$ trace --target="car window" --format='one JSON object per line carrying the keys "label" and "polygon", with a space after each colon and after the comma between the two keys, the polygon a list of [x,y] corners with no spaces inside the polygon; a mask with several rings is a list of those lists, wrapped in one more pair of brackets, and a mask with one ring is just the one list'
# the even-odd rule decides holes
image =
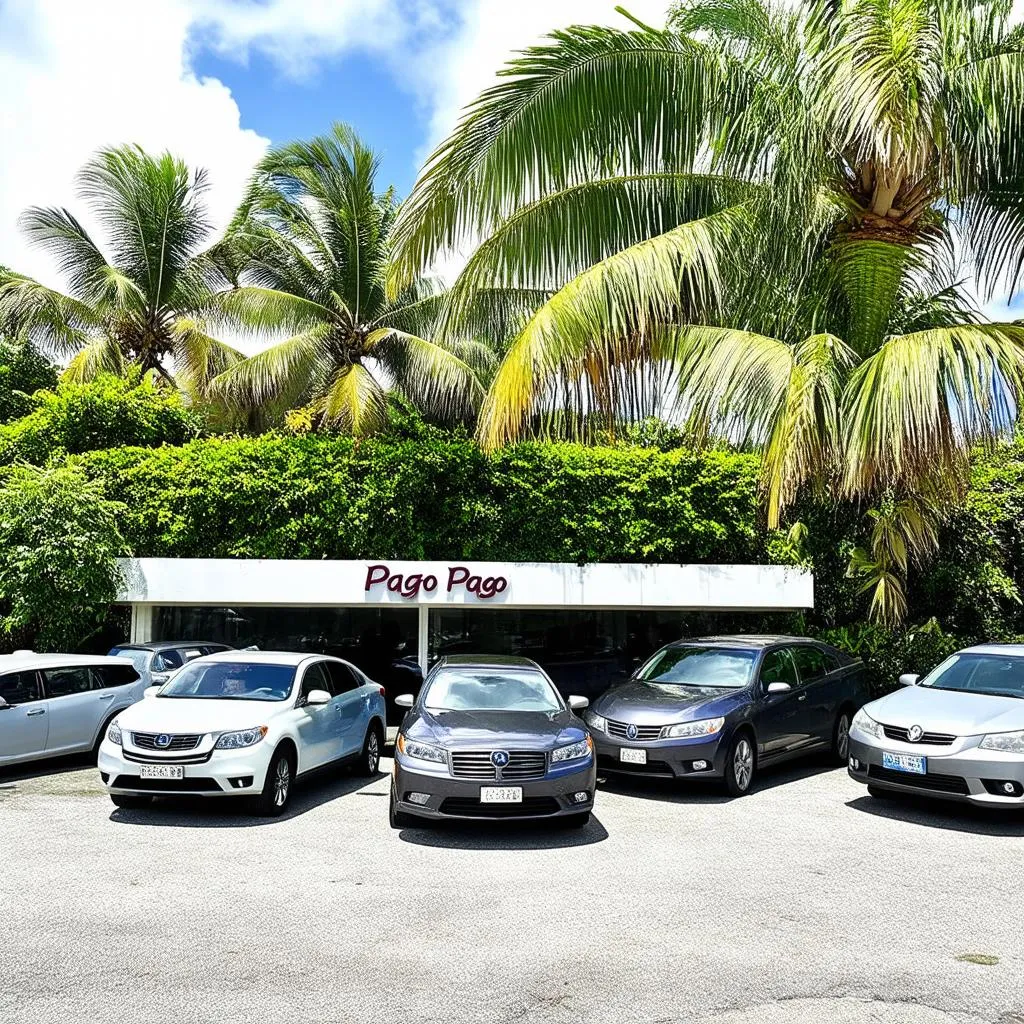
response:
{"label": "car window", "polygon": [[562,705],[553,687],[541,672],[508,670],[497,668],[480,667],[476,668],[441,668],[434,671],[429,678],[422,701],[424,706],[433,711],[523,711],[556,712],[562,709]]}
{"label": "car window", "polygon": [[774,682],[785,682],[795,689],[799,684],[795,663],[789,649],[783,648],[778,648],[769,651],[765,656],[761,669],[760,676],[763,689],[767,690],[768,685]]}
{"label": "car window", "polygon": [[37,673],[27,671],[11,673],[0,676],[0,696],[5,700],[7,704],[13,706],[38,701],[42,697]]}
{"label": "car window", "polygon": [[172,671],[180,667],[184,664],[184,660],[180,651],[172,649],[157,652],[154,658],[153,663],[153,670],[157,672],[165,672]]}
{"label": "car window", "polygon": [[823,648],[822,652],[826,662],[828,672],[836,671],[844,666],[838,653],[830,648]]}
{"label": "car window", "polygon": [[152,656],[152,652],[148,650],[135,648],[113,648],[108,652],[108,656],[118,657],[130,661],[139,673],[146,671],[149,666]]}
{"label": "car window", "polygon": [[129,662],[124,665],[107,665],[94,667],[94,671],[98,674],[104,687],[117,687],[131,684],[139,679],[139,674]]}
{"label": "car window", "polygon": [[99,686],[101,682],[98,677],[94,677],[89,667],[81,666],[57,668],[43,670],[46,693],[49,698],[56,698],[86,692]]}
{"label": "car window", "polygon": [[209,654],[222,652],[231,649],[223,645],[213,644],[209,645],[204,645],[202,649],[204,655]]}
{"label": "car window", "polygon": [[744,649],[673,645],[658,651],[637,673],[637,678],[653,685],[732,689],[739,689],[748,685],[757,655],[756,650]]}
{"label": "car window", "polygon": [[800,678],[802,684],[812,683],[823,678],[831,670],[826,660],[823,652],[819,649],[810,645],[799,645],[792,649],[798,667]]}
{"label": "car window", "polygon": [[203,649],[196,647],[191,648],[185,648],[178,652],[177,653],[181,654],[185,663],[186,663],[204,655]]}
{"label": "car window", "polygon": [[303,702],[313,690],[324,690],[333,695],[332,684],[321,662],[317,662],[307,668],[303,676],[301,687],[301,698]]}
{"label": "car window", "polygon": [[326,662],[325,665],[332,682],[332,694],[336,695],[350,691],[362,685],[362,680],[347,666],[339,662]]}
{"label": "car window", "polygon": [[170,680],[164,684],[157,695],[158,699],[195,699],[285,701],[290,695],[295,678],[295,668],[291,666],[261,663],[196,660],[178,670]]}

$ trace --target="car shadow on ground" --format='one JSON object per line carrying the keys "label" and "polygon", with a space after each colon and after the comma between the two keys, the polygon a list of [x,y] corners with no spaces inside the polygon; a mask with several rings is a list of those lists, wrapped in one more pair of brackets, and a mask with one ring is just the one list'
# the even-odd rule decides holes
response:
{"label": "car shadow on ground", "polygon": [[385,794],[359,792],[383,777],[382,773],[369,777],[338,773],[332,776],[328,774],[297,780],[287,811],[276,817],[264,817],[255,814],[247,800],[238,798],[166,797],[155,799],[151,805],[140,809],[114,808],[109,819],[118,824],[142,826],[194,828],[242,828],[274,825],[297,817],[338,798],[350,795],[380,796]]}
{"label": "car shadow on ground", "polygon": [[[703,804],[727,803],[735,799],[727,794],[720,779],[680,779],[644,778],[623,774],[600,775],[600,790],[636,798],[674,803]],[[752,795],[829,772],[845,772],[845,768],[818,757],[767,768],[757,773],[751,793]]]}
{"label": "car shadow on ground", "polygon": [[863,813],[931,828],[991,836],[1018,838],[1024,836],[1024,814],[1020,808],[989,808],[966,804],[950,803],[909,794],[894,793],[884,798],[877,798],[866,794],[847,801],[845,805]]}
{"label": "car shadow on ground", "polygon": [[12,765],[0,768],[0,785],[64,774],[85,769],[96,769],[96,754],[79,754],[64,757],[36,760],[19,765]]}
{"label": "car shadow on ground", "polygon": [[445,821],[403,828],[398,834],[403,842],[427,847],[493,851],[557,849],[592,845],[608,839],[608,832],[596,815],[592,815],[587,825],[581,828],[561,827],[557,820],[530,822],[480,820],[471,822]]}

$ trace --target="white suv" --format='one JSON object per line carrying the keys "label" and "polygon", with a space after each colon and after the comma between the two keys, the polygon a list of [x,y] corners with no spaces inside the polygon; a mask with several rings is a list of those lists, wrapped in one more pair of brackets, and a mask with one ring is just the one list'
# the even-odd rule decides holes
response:
{"label": "white suv", "polygon": [[141,699],[145,685],[135,668],[123,659],[59,654],[40,654],[25,651],[0,656],[0,766],[34,760],[96,751],[110,721],[120,712]]}
{"label": "white suv", "polygon": [[115,806],[140,807],[158,795],[192,795],[206,797],[255,797],[260,813],[280,814],[288,804],[295,776],[332,764],[351,763],[364,775],[376,774],[385,736],[384,690],[347,662],[325,656],[297,653],[228,651],[196,659],[179,669],[159,690],[147,689],[145,699],[116,717],[99,749],[98,768]]}

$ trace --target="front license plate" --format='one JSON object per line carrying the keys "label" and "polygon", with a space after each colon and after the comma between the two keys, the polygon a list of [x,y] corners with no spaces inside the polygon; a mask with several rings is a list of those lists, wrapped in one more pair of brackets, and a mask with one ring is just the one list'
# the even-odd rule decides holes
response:
{"label": "front license plate", "polygon": [[923,756],[909,755],[883,752],[882,757],[882,768],[906,773],[923,775],[927,773],[927,759]]}
{"label": "front license plate", "polygon": [[620,748],[620,761],[628,763],[643,764],[647,764],[647,753],[645,749],[624,748]]}
{"label": "front license plate", "polygon": [[522,787],[481,787],[480,799],[482,803],[521,803],[523,798],[523,792]]}
{"label": "front license plate", "polygon": [[140,767],[140,777],[144,779],[184,779],[184,767],[179,765],[145,765]]}

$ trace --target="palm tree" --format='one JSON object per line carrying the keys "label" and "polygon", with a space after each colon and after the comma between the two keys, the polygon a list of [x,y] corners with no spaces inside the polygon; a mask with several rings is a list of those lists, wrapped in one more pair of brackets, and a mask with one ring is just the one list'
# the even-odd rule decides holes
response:
{"label": "palm tree", "polygon": [[444,347],[427,339],[437,318],[441,293],[428,279],[416,275],[389,300],[384,288],[390,265],[390,235],[398,205],[392,190],[376,192],[377,158],[346,125],[336,124],[328,135],[275,148],[262,160],[218,256],[239,285],[216,299],[216,316],[259,335],[289,331],[290,337],[233,366],[211,382],[212,392],[246,409],[272,403],[281,408],[302,407],[310,422],[336,425],[360,435],[378,429],[385,420],[388,387],[396,389],[426,415],[447,420],[469,417],[483,395],[472,365],[485,365],[490,352],[475,342],[462,342]]}
{"label": "palm tree", "polygon": [[59,357],[71,359],[66,375],[81,382],[102,371],[120,372],[128,361],[171,380],[172,368],[182,383],[198,385],[242,356],[209,335],[202,313],[215,290],[228,284],[202,246],[210,231],[202,200],[207,187],[205,171],[190,172],[184,163],[167,153],[155,158],[134,145],[101,150],[82,168],[77,177],[78,192],[106,235],[106,252],[92,238],[77,218],[65,208],[29,208],[19,222],[30,243],[52,254],[69,290],[65,294],[28,277],[0,267],[0,329],[26,338]]}
{"label": "palm tree", "polygon": [[890,618],[900,615],[899,566],[934,543],[934,512],[962,487],[970,447],[995,442],[1014,421],[1024,386],[1024,332],[1019,325],[983,323],[961,286],[962,254],[984,288],[1017,287],[1024,264],[1024,29],[1010,27],[1010,0],[805,0],[797,9],[767,0],[682,0],[663,31],[636,22],[628,29],[568,28],[512,61],[432,155],[399,219],[392,288],[399,288],[448,249],[483,239],[452,289],[445,316],[456,325],[479,289],[528,286],[545,292],[543,302],[526,309],[483,406],[478,433],[488,447],[499,445],[547,422],[560,401],[575,402],[577,414],[603,410],[607,419],[638,416],[667,401],[698,444],[716,438],[762,448],[769,523],[772,527],[806,484],[826,488],[834,496],[884,502],[888,509],[852,568],[873,585],[875,612]]}

